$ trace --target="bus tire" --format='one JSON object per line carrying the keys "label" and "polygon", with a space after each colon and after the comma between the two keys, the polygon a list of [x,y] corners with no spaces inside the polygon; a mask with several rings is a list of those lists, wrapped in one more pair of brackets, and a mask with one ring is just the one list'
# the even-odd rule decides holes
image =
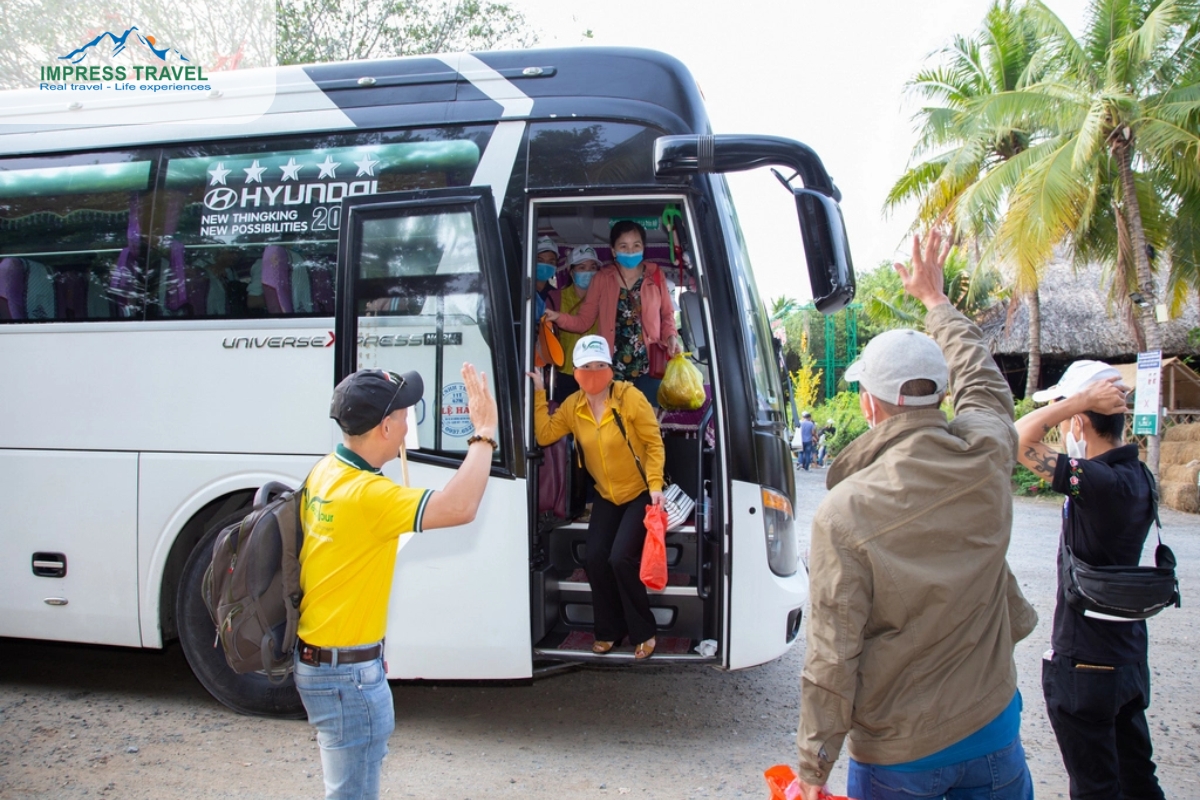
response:
{"label": "bus tire", "polygon": [[211,560],[213,544],[220,530],[215,526],[200,539],[190,554],[183,569],[176,596],[176,617],[180,642],[189,666],[201,684],[214,698],[227,707],[242,714],[278,718],[301,719],[307,716],[290,673],[282,684],[272,683],[264,673],[237,674],[229,666],[219,643],[214,646],[215,628],[201,594],[202,578]]}

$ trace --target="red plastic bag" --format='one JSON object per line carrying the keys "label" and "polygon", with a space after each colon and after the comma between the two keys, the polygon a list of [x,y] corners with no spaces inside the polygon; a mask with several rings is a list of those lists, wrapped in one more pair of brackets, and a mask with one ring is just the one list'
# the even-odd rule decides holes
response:
{"label": "red plastic bag", "polygon": [[640,580],[649,589],[659,591],[667,586],[667,562],[665,544],[665,533],[667,525],[667,514],[661,506],[651,504],[647,506],[644,517],[646,532],[640,569]]}
{"label": "red plastic bag", "polygon": [[[801,796],[798,779],[793,769],[787,765],[775,765],[763,773],[771,792],[771,800],[798,800]],[[817,796],[822,800],[848,800],[847,797],[830,795],[822,789]]]}

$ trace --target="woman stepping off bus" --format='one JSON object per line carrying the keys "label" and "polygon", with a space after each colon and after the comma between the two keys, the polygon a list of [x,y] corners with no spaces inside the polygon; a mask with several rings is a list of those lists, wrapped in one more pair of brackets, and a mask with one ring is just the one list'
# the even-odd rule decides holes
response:
{"label": "woman stepping off bus", "polygon": [[544,382],[539,372],[528,372],[534,387],[536,440],[540,446],[548,446],[569,433],[574,435],[597,491],[587,531],[586,569],[592,593],[595,641],[593,653],[607,654],[626,634],[636,646],[635,658],[642,660],[654,652],[656,627],[646,590],[639,577],[642,548],[645,537],[644,516],[648,504],[662,505],[664,449],[655,414],[646,397],[629,383],[614,380],[609,343],[598,334],[581,337],[573,349],[574,376],[581,389],[565,399],[554,415],[549,414]]}

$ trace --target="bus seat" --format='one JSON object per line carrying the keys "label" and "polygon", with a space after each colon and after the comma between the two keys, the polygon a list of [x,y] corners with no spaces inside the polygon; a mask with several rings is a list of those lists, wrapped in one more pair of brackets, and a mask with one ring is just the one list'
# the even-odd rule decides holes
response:
{"label": "bus seat", "polygon": [[268,245],[263,251],[262,281],[264,302],[269,314],[293,314],[291,283],[291,268],[290,258],[285,247],[278,245]]}
{"label": "bus seat", "polygon": [[[660,429],[664,435],[673,435],[694,438],[698,436],[700,424],[709,408],[712,402],[712,386],[707,383],[704,387],[705,393],[705,401],[699,409],[692,411],[669,411],[659,410],[659,421]],[[706,444],[712,447],[715,443],[715,432],[713,420],[710,419],[705,431]]]}
{"label": "bus seat", "polygon": [[324,260],[314,260],[309,262],[307,269],[311,287],[312,311],[316,313],[334,314],[334,299],[332,265]]}
{"label": "bus seat", "polygon": [[22,320],[26,318],[26,311],[25,302],[27,278],[27,267],[23,258],[7,257],[0,260],[0,320]]}

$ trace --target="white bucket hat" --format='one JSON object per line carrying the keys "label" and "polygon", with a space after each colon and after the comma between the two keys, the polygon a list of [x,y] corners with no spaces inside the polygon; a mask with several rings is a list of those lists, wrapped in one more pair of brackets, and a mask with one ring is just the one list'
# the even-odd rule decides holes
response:
{"label": "white bucket hat", "polygon": [[1032,394],[1032,399],[1036,402],[1041,403],[1070,397],[1082,391],[1089,385],[1098,381],[1122,377],[1119,371],[1107,363],[1091,360],[1078,360],[1070,365],[1057,384]]}
{"label": "white bucket hat", "polygon": [[537,253],[546,252],[552,252],[557,255],[559,252],[558,246],[550,236],[542,236],[537,241]]}
{"label": "white bucket hat", "polygon": [[[948,386],[948,367],[940,348],[932,338],[920,332],[908,329],[898,329],[882,333],[869,342],[860,357],[845,372],[845,381],[860,383],[865,390],[876,398],[893,405],[908,406],[931,406],[936,404]],[[927,379],[935,384],[935,392],[922,396],[903,396],[900,388],[909,380]]]}
{"label": "white bucket hat", "polygon": [[576,343],[573,350],[572,362],[575,367],[581,367],[587,364],[598,361],[611,365],[612,360],[607,340],[598,335],[588,335],[580,338]]}

